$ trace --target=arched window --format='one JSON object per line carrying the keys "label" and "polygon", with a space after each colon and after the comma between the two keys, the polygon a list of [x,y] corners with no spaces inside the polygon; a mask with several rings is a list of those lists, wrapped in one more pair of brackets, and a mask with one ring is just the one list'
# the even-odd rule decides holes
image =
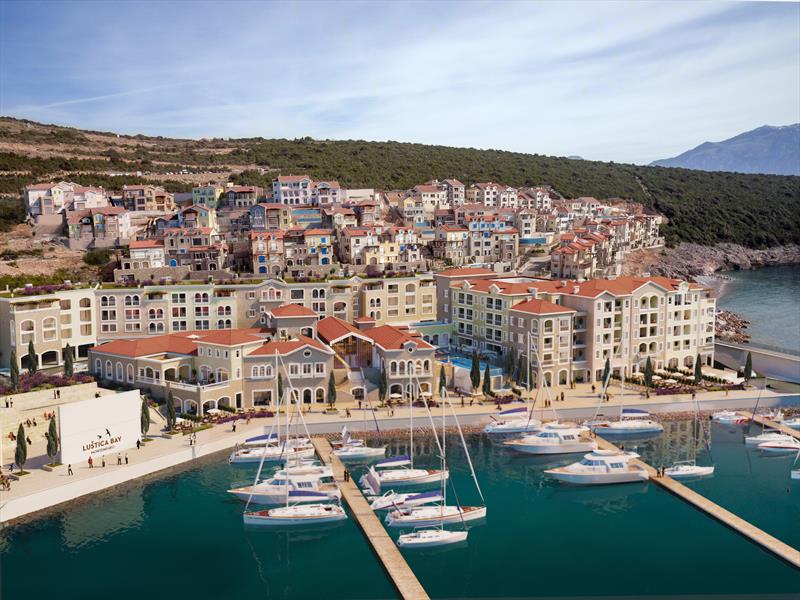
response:
{"label": "arched window", "polygon": [[34,341],[35,333],[35,324],[33,320],[25,320],[20,324],[21,340],[22,343],[25,344],[29,343],[30,341]]}
{"label": "arched window", "polygon": [[116,306],[116,297],[114,296],[101,296],[101,306],[104,307],[111,307]]}
{"label": "arched window", "polygon": [[203,292],[205,293],[197,293],[194,295],[194,299],[195,303],[208,303],[209,299],[209,297],[208,293]]}
{"label": "arched window", "polygon": [[430,361],[427,359],[426,359],[423,364],[423,368],[425,373],[431,372],[430,371]]}
{"label": "arched window", "polygon": [[124,299],[125,306],[139,306],[140,302],[140,297],[137,295],[126,295]]}
{"label": "arched window", "polygon": [[110,360],[107,360],[105,366],[105,378],[108,379],[112,379],[113,376],[112,363]]}
{"label": "arched window", "polygon": [[254,377],[259,377],[260,375],[258,366],[253,366],[251,369],[251,376]]}
{"label": "arched window", "polygon": [[273,369],[272,365],[266,365],[264,368],[264,373],[266,377],[272,377],[273,375]]}
{"label": "arched window", "polygon": [[133,365],[129,364],[127,367],[127,380],[130,384],[134,382],[134,369]]}
{"label": "arched window", "polygon": [[102,376],[102,363],[101,359],[97,358],[95,361],[95,372],[98,376]]}
{"label": "arched window", "polygon": [[121,362],[117,362],[116,365],[116,379],[121,382],[124,380],[123,375],[124,371],[123,370],[123,366]]}
{"label": "arched window", "polygon": [[57,320],[53,317],[48,317],[43,320],[42,325],[42,336],[43,340],[47,341],[56,339],[57,335]]}
{"label": "arched window", "polygon": [[324,395],[325,393],[323,388],[320,387],[316,389],[315,396],[315,402],[319,404],[321,404],[325,402],[325,397]]}

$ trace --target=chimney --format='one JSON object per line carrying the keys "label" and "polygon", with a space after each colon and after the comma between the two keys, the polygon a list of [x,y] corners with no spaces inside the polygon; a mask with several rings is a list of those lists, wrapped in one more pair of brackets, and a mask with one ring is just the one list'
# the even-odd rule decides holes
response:
{"label": "chimney", "polygon": [[364,331],[375,327],[376,321],[373,317],[359,317],[354,320],[355,325],[360,331]]}
{"label": "chimney", "polygon": [[572,293],[574,294],[578,294],[580,289],[581,288],[577,285],[574,285],[572,289]]}

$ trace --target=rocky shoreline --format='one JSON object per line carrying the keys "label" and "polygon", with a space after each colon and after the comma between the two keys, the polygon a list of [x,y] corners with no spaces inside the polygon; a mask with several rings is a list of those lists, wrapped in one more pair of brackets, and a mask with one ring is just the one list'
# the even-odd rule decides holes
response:
{"label": "rocky shoreline", "polygon": [[719,310],[716,315],[715,330],[716,339],[737,343],[746,343],[750,341],[751,337],[745,330],[749,326],[750,322],[733,312],[725,310]]}
{"label": "rocky shoreline", "polygon": [[724,243],[713,246],[706,246],[690,243],[682,243],[677,247],[662,254],[659,260],[649,268],[651,274],[694,281],[699,277],[713,276],[721,271],[736,270],[748,270],[770,266],[800,264],[800,245],[794,244],[769,248],[763,250],[747,248],[736,244]]}

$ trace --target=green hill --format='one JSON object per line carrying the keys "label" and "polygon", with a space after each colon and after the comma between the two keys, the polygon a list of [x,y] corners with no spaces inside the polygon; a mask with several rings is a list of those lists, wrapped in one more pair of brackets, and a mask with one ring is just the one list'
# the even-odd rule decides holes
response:
{"label": "green hill", "polygon": [[[433,178],[456,177],[466,184],[491,180],[515,186],[550,185],[566,197],[626,198],[642,202],[670,218],[664,232],[670,245],[683,241],[707,244],[731,242],[757,248],[800,242],[800,177],[713,172],[568,159],[494,150],[483,150],[394,142],[293,140],[256,138],[224,140],[185,140],[84,131],[5,118],[0,119],[0,138],[4,151],[0,156],[0,193],[17,193],[23,184],[59,177],[111,187],[138,178],[108,177],[108,172],[146,170],[158,175],[172,191],[182,186],[168,174],[184,168],[193,171],[214,171],[221,178],[267,185],[277,173],[306,173],[316,179],[337,179],[345,186],[401,190]],[[47,147],[48,157],[33,156],[37,148]]]}

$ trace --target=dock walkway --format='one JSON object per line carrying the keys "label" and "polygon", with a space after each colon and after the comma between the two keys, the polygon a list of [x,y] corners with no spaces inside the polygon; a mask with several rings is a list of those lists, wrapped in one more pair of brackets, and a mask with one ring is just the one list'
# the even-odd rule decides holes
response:
{"label": "dock walkway", "polygon": [[800,439],[800,431],[787,426],[783,424],[766,418],[760,415],[753,416],[752,413],[745,411],[739,411],[743,414],[751,418],[755,422],[769,428],[781,431],[781,432],[792,436],[797,439]]}
{"label": "dock walkway", "polygon": [[394,541],[388,534],[383,525],[369,505],[360,490],[352,480],[344,482],[344,465],[333,453],[329,441],[321,437],[313,437],[312,442],[323,463],[332,465],[335,479],[341,490],[342,494],[352,513],[402,598],[408,600],[429,600],[429,597],[401,554]]}
{"label": "dock walkway", "polygon": [[[800,551],[781,541],[687,487],[669,476],[657,477],[656,469],[643,461],[639,460],[630,461],[645,468],[650,475],[650,481],[658,485],[687,502],[751,541],[767,550],[782,560],[800,570]],[[599,436],[595,436],[600,448],[610,450],[619,450],[617,446]]]}

